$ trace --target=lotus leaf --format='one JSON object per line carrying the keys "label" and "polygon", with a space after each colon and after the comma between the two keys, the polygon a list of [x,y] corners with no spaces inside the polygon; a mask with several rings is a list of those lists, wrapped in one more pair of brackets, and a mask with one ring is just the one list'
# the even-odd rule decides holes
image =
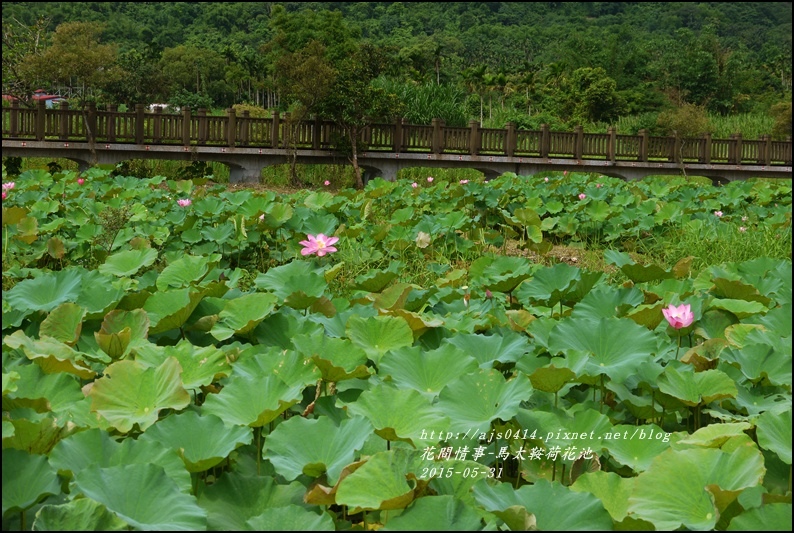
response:
{"label": "lotus leaf", "polygon": [[82,493],[103,505],[133,527],[151,531],[207,529],[206,512],[197,505],[194,497],[180,491],[174,481],[168,477],[162,467],[152,464],[129,464],[103,468],[96,465],[91,465],[80,471],[75,478],[73,490]]}
{"label": "lotus leaf", "polygon": [[55,471],[50,465],[46,456],[42,455],[32,455],[23,451],[14,449],[4,449],[2,455],[3,470],[2,475],[2,507],[3,517],[8,512],[14,512],[23,511],[50,495],[60,494],[60,485]]}
{"label": "lotus leaf", "polygon": [[120,531],[127,530],[130,526],[111,512],[103,505],[90,498],[82,498],[59,505],[44,505],[37,512],[33,527],[33,531]]}
{"label": "lotus leaf", "polygon": [[107,367],[102,378],[96,380],[88,394],[92,399],[92,411],[98,413],[122,433],[128,433],[136,423],[142,431],[156,422],[160,411],[164,409],[182,409],[189,404],[190,398],[183,386],[180,376],[182,370],[177,359],[171,356],[155,369],[134,361],[118,361]]}

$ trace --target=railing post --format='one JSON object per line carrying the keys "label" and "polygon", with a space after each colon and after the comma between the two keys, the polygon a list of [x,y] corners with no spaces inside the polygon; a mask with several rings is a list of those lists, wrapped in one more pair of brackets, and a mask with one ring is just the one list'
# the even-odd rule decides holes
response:
{"label": "railing post", "polygon": [[117,108],[116,104],[108,104],[107,107],[107,141],[110,143],[116,142],[116,130]]}
{"label": "railing post", "polygon": [[69,140],[69,123],[70,125],[68,110],[69,112],[69,105],[67,101],[64,101],[59,104],[57,115],[59,119],[59,136],[61,140]]}
{"label": "railing post", "polygon": [[437,154],[442,153],[444,148],[443,143],[443,133],[442,129],[444,125],[444,120],[437,118],[433,118],[432,121],[433,132],[432,143],[432,153]]}
{"label": "railing post", "polygon": [[581,160],[583,151],[583,128],[580,124],[574,127],[575,138],[574,149],[574,158],[577,160]]}
{"label": "railing post", "polygon": [[278,111],[274,111],[271,126],[271,148],[277,149],[279,145],[279,125],[280,119]]}
{"label": "railing post", "polygon": [[96,142],[97,134],[96,130],[97,126],[97,115],[96,104],[93,102],[88,102],[85,107],[86,124],[85,124],[87,143],[92,144]]}
{"label": "railing post", "polygon": [[13,137],[17,136],[19,132],[19,105],[17,100],[12,100],[10,107],[10,125],[9,123],[10,135]]}
{"label": "railing post", "polygon": [[315,114],[314,117],[312,135],[312,150],[319,150],[321,146],[321,129],[322,125],[319,115]]}
{"label": "railing post", "polygon": [[292,126],[290,121],[291,117],[289,112],[286,112],[281,122],[282,126],[282,147],[287,150],[291,141],[292,135]]}
{"label": "railing post", "polygon": [[182,110],[183,115],[182,126],[182,141],[184,146],[191,146],[191,124],[192,120],[191,115],[191,110],[189,106],[185,106]]}
{"label": "railing post", "polygon": [[44,100],[37,100],[36,113],[35,132],[37,141],[41,141],[45,139],[46,118],[45,117],[46,109],[46,105]]}
{"label": "railing post", "polygon": [[548,124],[541,124],[540,149],[540,158],[548,158],[550,151],[550,135],[549,128]]}
{"label": "railing post", "polygon": [[648,162],[648,133],[646,129],[642,129],[638,131],[639,142],[638,151],[638,161],[643,162]]}
{"label": "railing post", "polygon": [[701,160],[703,164],[711,164],[712,156],[712,134],[708,132],[704,134],[704,151],[703,156]]}
{"label": "railing post", "polygon": [[506,125],[505,152],[508,157],[513,157],[516,149],[517,140],[516,135],[516,126],[514,122],[508,122]]}
{"label": "railing post", "polygon": [[404,118],[398,117],[395,121],[395,127],[393,141],[393,150],[395,153],[399,153],[403,151],[403,130]]}
{"label": "railing post", "polygon": [[607,160],[613,163],[616,161],[616,153],[617,149],[616,142],[617,141],[616,136],[617,136],[615,127],[611,126],[607,130],[608,137],[606,154]]}
{"label": "railing post", "polygon": [[759,163],[765,166],[769,166],[771,163],[771,136],[767,135],[762,135],[761,139],[764,143],[761,145],[763,154],[759,159]]}
{"label": "railing post", "polygon": [[234,108],[229,108],[227,111],[228,115],[227,124],[227,145],[230,147],[234,147],[236,143],[236,127],[237,129],[236,113]]}
{"label": "railing post", "polygon": [[677,131],[678,130],[673,130],[673,140],[672,153],[668,155],[669,161],[677,163],[681,163],[680,157],[681,143],[681,139]]}
{"label": "railing post", "polygon": [[135,104],[136,121],[135,128],[135,134],[136,144],[143,144],[144,142],[145,125],[144,104]]}
{"label": "railing post", "polygon": [[160,106],[155,106],[153,110],[154,112],[154,116],[152,120],[154,121],[152,130],[153,134],[153,143],[158,145],[161,141],[162,137],[162,116],[163,108]]}
{"label": "railing post", "polygon": [[742,137],[741,133],[737,133],[733,135],[734,142],[733,140],[734,148],[734,159],[733,163],[737,165],[741,165],[743,157]]}
{"label": "railing post", "polygon": [[249,141],[250,131],[250,111],[246,110],[242,112],[241,123],[241,143],[243,146],[248,145]]}
{"label": "railing post", "polygon": [[470,155],[478,155],[480,150],[480,141],[479,122],[475,120],[470,120],[469,123],[470,134],[469,143],[469,151]]}
{"label": "railing post", "polygon": [[198,142],[202,145],[206,143],[207,139],[207,108],[199,108],[197,113],[198,121]]}

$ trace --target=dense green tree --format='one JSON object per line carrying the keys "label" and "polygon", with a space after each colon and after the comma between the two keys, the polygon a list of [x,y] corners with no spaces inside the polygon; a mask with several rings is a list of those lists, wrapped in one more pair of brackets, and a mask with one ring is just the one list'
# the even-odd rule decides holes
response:
{"label": "dense green tree", "polygon": [[42,18],[38,19],[30,26],[11,17],[7,21],[4,16],[2,26],[3,37],[2,46],[2,63],[3,93],[12,96],[25,103],[29,103],[33,92],[37,87],[38,81],[35,73],[28,70],[35,64],[34,58],[40,55],[45,47],[47,19]]}
{"label": "dense green tree", "polygon": [[366,42],[360,45],[352,54],[339,63],[331,90],[318,106],[321,114],[335,122],[344,133],[345,140],[349,143],[350,159],[353,166],[357,188],[363,188],[362,174],[358,162],[358,155],[360,147],[360,135],[362,130],[370,120],[392,120],[401,113],[399,101],[395,94],[386,92],[382,87],[378,87],[374,82],[387,68],[388,59],[382,50]]}

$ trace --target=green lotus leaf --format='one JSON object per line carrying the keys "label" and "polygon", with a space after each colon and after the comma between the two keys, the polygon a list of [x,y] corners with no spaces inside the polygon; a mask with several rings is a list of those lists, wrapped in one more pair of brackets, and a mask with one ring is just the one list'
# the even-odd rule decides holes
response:
{"label": "green lotus leaf", "polygon": [[465,530],[476,531],[482,528],[480,514],[469,505],[451,496],[440,495],[442,496],[423,497],[416,500],[400,515],[390,519],[381,531],[461,531]]}
{"label": "green lotus leaf", "polygon": [[202,406],[203,411],[217,416],[230,424],[257,427],[270,422],[291,406],[299,402],[302,398],[303,385],[288,385],[278,376],[273,374],[260,377],[255,377],[247,375],[237,375],[233,374],[227,384],[219,394],[209,395]]}
{"label": "green lotus leaf", "polygon": [[[289,307],[283,307],[268,316],[254,331],[258,344],[268,347],[277,347],[283,350],[293,349],[293,337],[305,333],[313,334],[318,332],[323,333],[323,324],[333,323],[335,326],[339,326],[339,333],[329,332],[334,337],[344,336],[344,326],[347,316],[340,313],[329,319],[323,316],[312,316],[312,320],[308,320]],[[373,313],[377,312],[370,307]]]}
{"label": "green lotus leaf", "polygon": [[767,307],[771,301],[767,296],[762,295],[755,286],[744,282],[740,280],[732,280],[722,277],[718,277],[713,279],[714,286],[712,291],[717,297],[731,299],[737,299],[760,303]]}
{"label": "green lotus leaf", "polygon": [[82,329],[82,321],[86,314],[86,310],[77,304],[66,302],[52,310],[42,322],[40,326],[39,333],[40,337],[47,336],[52,337],[68,345],[73,347],[80,337]]}
{"label": "green lotus leaf", "polygon": [[150,266],[154,263],[158,256],[157,250],[153,248],[146,248],[137,250],[130,250],[118,252],[107,257],[104,263],[97,268],[103,274],[112,275],[120,277],[129,277],[133,275],[142,268]]}
{"label": "green lotus leaf", "polygon": [[17,225],[18,233],[14,237],[29,245],[33,243],[37,239],[39,234],[38,227],[38,219],[33,216],[27,216],[20,220]]}
{"label": "green lotus leaf", "polygon": [[20,375],[17,371],[12,371],[8,373],[2,372],[2,395],[5,396],[10,393],[16,392],[19,386],[15,383],[20,380]]}
{"label": "green lotus leaf", "polygon": [[686,405],[695,406],[701,403],[709,403],[714,400],[726,398],[735,398],[737,394],[736,383],[726,374],[719,370],[709,370],[701,372],[695,372],[684,367],[679,370],[672,366],[667,366],[659,378],[657,383],[659,390],[682,401]]}
{"label": "green lotus leaf", "polygon": [[50,495],[55,495],[61,492],[60,485],[56,472],[50,465],[46,456],[42,455],[32,455],[17,449],[4,449],[2,455],[2,511],[4,518],[8,511],[16,512],[23,511]]}
{"label": "green lotus leaf", "polygon": [[620,267],[620,269],[629,279],[636,283],[641,283],[658,280],[674,278],[675,277],[674,272],[666,270],[655,264],[646,265],[634,264],[626,264]]}
{"label": "green lotus leaf", "polygon": [[265,213],[264,225],[269,229],[273,230],[277,229],[292,218],[293,214],[293,207],[287,203],[275,202],[268,206],[268,208]]}
{"label": "green lotus leaf", "polygon": [[[650,522],[659,530],[674,530],[682,526],[694,530],[707,530],[715,527],[719,513],[714,493],[708,489],[708,485],[716,485],[724,491],[736,491],[757,485],[761,482],[766,471],[762,454],[755,446],[740,444],[736,447],[729,446],[730,441],[722,448],[697,448],[682,450],[669,449],[656,457],[648,469],[636,478],[634,492],[629,500],[629,513],[633,513],[639,518]],[[750,438],[738,438],[741,443],[751,443]]]}
{"label": "green lotus leaf", "polygon": [[235,230],[235,226],[228,221],[221,225],[202,228],[200,234],[205,240],[211,243],[217,243],[222,244],[227,242],[234,236]]}
{"label": "green lotus leaf", "polygon": [[628,515],[629,498],[633,492],[635,478],[624,478],[613,472],[596,471],[584,474],[578,478],[570,487],[574,492],[586,492],[592,494],[599,499],[607,511],[615,522],[623,521]]}
{"label": "green lotus leaf", "polygon": [[415,499],[414,490],[417,486],[415,473],[418,469],[415,453],[404,450],[393,450],[376,453],[352,473],[340,480],[336,495],[336,502],[341,505],[347,505],[354,512],[361,510],[380,510],[403,509]]}
{"label": "green lotus leaf", "polygon": [[734,401],[739,407],[738,412],[745,412],[749,415],[757,415],[767,411],[780,412],[789,410],[792,404],[786,397],[779,393],[770,394],[761,390],[749,390],[744,387],[737,387],[738,395]]}
{"label": "green lotus leaf", "polygon": [[767,336],[768,332],[764,325],[757,324],[739,323],[734,323],[723,330],[724,338],[729,345],[740,348],[753,343],[760,344],[771,344],[771,338]]}
{"label": "green lotus leaf", "polygon": [[342,420],[338,426],[329,417],[321,417],[317,419],[308,419],[301,417],[293,417],[278,425],[265,441],[263,457],[269,460],[277,472],[290,482],[302,474],[312,477],[317,477],[325,473],[330,484],[335,484],[343,468],[354,460],[355,452],[361,449],[372,432],[372,426],[366,418],[358,417]]}
{"label": "green lotus leaf", "polygon": [[596,530],[610,530],[614,527],[612,520],[601,501],[592,494],[584,492],[576,492],[567,487],[541,479],[531,485],[525,485],[515,491],[509,483],[501,483],[494,485],[484,483],[476,484],[473,490],[477,502],[489,512],[500,512],[514,506],[521,506],[536,517],[538,530],[551,531]]}
{"label": "green lotus leaf", "polygon": [[576,375],[572,370],[566,367],[559,368],[553,365],[550,365],[535,369],[529,376],[533,388],[544,392],[555,393],[562,389],[566,384],[574,379]]}
{"label": "green lotus leaf", "polygon": [[[303,217],[300,226],[295,230],[303,233],[316,235],[321,234],[330,236],[333,235],[339,223],[336,217],[330,213],[313,212],[309,211],[309,215]],[[298,215],[303,215],[307,211],[300,208],[295,210]]]}
{"label": "green lotus leaf", "polygon": [[532,275],[532,265],[526,258],[503,256],[483,256],[471,263],[469,270],[469,276],[472,282],[482,285],[486,289],[499,292],[509,292],[515,289],[518,285]]}
{"label": "green lotus leaf", "polygon": [[10,208],[2,207],[2,225],[13,225],[18,224],[21,220],[27,216],[30,211],[24,208],[15,206]]}
{"label": "green lotus leaf", "polygon": [[129,464],[103,468],[98,465],[91,465],[77,473],[74,483],[74,491],[82,493],[103,505],[133,527],[148,531],[183,530],[203,530],[207,528],[206,512],[197,505],[194,497],[180,491],[176,483],[168,477],[162,467],[152,464]]}
{"label": "green lotus leaf", "polygon": [[589,375],[594,376],[605,374],[615,381],[622,382],[634,373],[644,361],[648,361],[657,349],[656,336],[652,332],[629,319],[609,318],[594,319],[568,318],[560,321],[552,331],[549,338],[549,350],[553,353],[563,353],[569,350],[583,351],[591,354],[584,371]]}
{"label": "green lotus leaf", "polygon": [[82,358],[81,354],[66,344],[52,337],[44,337],[40,339],[31,339],[21,330],[17,330],[13,334],[5,336],[3,340],[4,344],[14,349],[21,348],[25,355],[47,373],[53,373],[64,372],[76,375],[83,379],[92,379],[96,374]]}
{"label": "green lotus leaf", "polygon": [[767,344],[752,344],[737,348],[726,348],[721,354],[721,359],[727,362],[737,364],[745,377],[754,382],[758,382],[765,378],[774,385],[791,386],[792,382],[792,360],[790,347],[788,353],[781,349]]}
{"label": "green lotus leaf", "polygon": [[[290,298],[294,299],[290,306],[299,309],[308,307],[324,293],[327,287],[323,272],[313,268],[309,262],[296,260],[285,265],[269,269],[266,273],[261,273],[255,278],[254,283],[257,288],[269,291],[276,295],[283,303]],[[302,296],[298,302],[297,296]]]}
{"label": "green lotus leaf", "polygon": [[714,299],[710,304],[710,308],[715,309],[721,309],[729,312],[741,319],[757,314],[762,314],[767,311],[767,307],[758,302],[754,302],[738,299]]}
{"label": "green lotus leaf", "polygon": [[662,311],[664,305],[662,301],[652,305],[641,305],[627,313],[626,316],[638,324],[643,326],[652,331],[657,328],[664,318]]}
{"label": "green lotus leaf", "polygon": [[367,354],[360,348],[347,339],[332,338],[322,334],[310,335],[304,334],[293,337],[293,342],[298,352],[311,359],[322,373],[322,380],[334,382],[350,379],[370,377],[370,369],[366,366],[367,360]]}
{"label": "green lotus leaf", "polygon": [[398,261],[392,261],[387,269],[383,269],[379,270],[373,269],[355,278],[354,288],[371,292],[380,292],[390,283],[399,276],[399,271],[402,264]]}
{"label": "green lotus leaf", "polygon": [[248,428],[240,426],[228,426],[217,416],[210,414],[200,415],[192,410],[167,417],[148,429],[138,440],[154,440],[176,451],[185,463],[188,472],[202,472],[220,463],[235,449],[252,441],[252,433]]}
{"label": "green lotus leaf", "polygon": [[179,289],[196,285],[200,283],[201,281],[218,262],[221,258],[220,254],[213,254],[209,256],[197,256],[185,255],[170,264],[161,272],[157,278],[156,284],[158,291],[166,291],[170,289]]}
{"label": "green lotus leaf", "polygon": [[725,442],[734,437],[744,434],[745,431],[751,428],[751,424],[744,422],[733,423],[713,424],[699,429],[692,434],[678,441],[679,444],[687,444],[710,447],[721,447]]}
{"label": "green lotus leaf", "polygon": [[792,412],[789,408],[789,411],[779,412],[768,411],[761,414],[756,421],[757,435],[759,445],[763,448],[774,452],[784,462],[790,466],[792,462]]}
{"label": "green lotus leaf", "polygon": [[415,340],[422,336],[427,331],[433,328],[437,328],[443,325],[444,321],[440,319],[402,309],[394,309],[384,313],[390,316],[403,318],[408,324],[412,331]]}
{"label": "green lotus leaf", "polygon": [[413,345],[413,332],[404,318],[388,316],[362,317],[354,315],[349,318],[346,327],[347,337],[356,345],[362,348],[371,360],[377,364],[388,351]]}
{"label": "green lotus leaf", "polygon": [[100,330],[94,333],[95,338],[100,348],[112,358],[119,358],[126,354],[130,345],[134,341],[142,340],[148,338],[149,324],[149,317],[143,309],[136,309],[129,311],[116,309],[106,314],[103,320]]}
{"label": "green lotus leaf", "polygon": [[277,299],[275,295],[267,293],[250,293],[228,301],[220,313],[217,321],[210,332],[219,341],[225,340],[235,334],[245,334],[251,331],[269,315],[274,309]]}
{"label": "green lotus leaf", "polygon": [[272,477],[243,475],[238,472],[225,472],[217,481],[200,492],[198,504],[207,511],[209,529],[217,531],[241,531],[246,529],[246,523],[249,519],[261,515],[266,509],[283,507],[294,504],[301,506],[306,488],[297,481],[288,484],[279,484]]}
{"label": "green lotus leaf", "polygon": [[92,320],[101,318],[108,312],[115,308],[121,301],[125,294],[125,286],[116,280],[97,271],[85,271],[82,277],[82,289],[75,302],[76,303],[87,310],[87,314],[86,319]]}
{"label": "green lotus leaf", "polygon": [[149,333],[154,334],[182,327],[186,322],[200,301],[205,295],[204,291],[192,290],[186,287],[181,289],[169,290],[155,292],[146,301],[143,308],[147,313],[151,324]]}
{"label": "green lotus leaf", "polygon": [[765,326],[773,335],[779,338],[788,337],[792,336],[792,305],[789,303],[772,309],[763,317],[758,319],[758,322]]}
{"label": "green lotus leaf", "polygon": [[391,376],[393,383],[399,388],[408,388],[417,390],[428,398],[434,398],[449,384],[465,374],[475,371],[478,367],[476,359],[450,344],[444,344],[436,350],[423,351],[418,347],[403,348],[391,351],[381,359],[379,367],[379,376]]}
{"label": "green lotus leaf", "polygon": [[107,510],[105,506],[89,498],[81,498],[64,504],[56,505],[44,505],[37,511],[32,530],[37,531],[121,531],[129,529],[129,525],[113,513]]}
{"label": "green lotus leaf", "polygon": [[610,452],[610,456],[619,463],[627,466],[637,473],[647,470],[653,460],[657,455],[670,447],[670,435],[655,424],[641,426],[617,425],[610,429],[611,438],[604,438],[601,445]]}
{"label": "green lotus leaf", "polygon": [[184,387],[189,390],[208,385],[217,379],[230,375],[232,370],[224,351],[212,345],[202,347],[196,346],[185,340],[181,340],[174,346],[159,346],[148,343],[142,344],[136,348],[136,361],[154,367],[158,367],[169,358],[174,357],[182,368],[181,379]]}
{"label": "green lotus leaf", "polygon": [[623,267],[625,265],[629,265],[636,264],[628,253],[622,252],[615,250],[606,250],[604,253],[604,259],[608,264],[612,264],[619,268]]}
{"label": "green lotus leaf", "polygon": [[74,424],[63,425],[62,420],[47,416],[41,419],[31,420],[24,418],[12,419],[10,422],[14,427],[13,435],[3,438],[3,449],[12,448],[22,450],[34,454],[48,454],[55,445],[62,439],[79,430]]}
{"label": "green lotus leaf", "polygon": [[72,435],[60,441],[50,453],[50,463],[60,474],[69,478],[91,465],[97,465],[101,468],[134,464],[154,464],[162,467],[165,472],[177,485],[180,491],[188,494],[192,489],[190,476],[183,462],[174,450],[152,440],[125,439],[120,442],[116,440],[105,430],[93,428]]}
{"label": "green lotus leaf", "polygon": [[532,349],[527,337],[511,330],[506,330],[501,333],[496,333],[489,335],[460,333],[443,341],[452,344],[465,353],[474,357],[478,361],[481,368],[491,368],[496,360],[502,363],[516,362]]}
{"label": "green lotus leaf", "polygon": [[350,413],[367,418],[375,429],[375,433],[387,440],[400,440],[408,442],[416,447],[418,442],[422,437],[429,427],[443,432],[447,429],[449,421],[442,411],[432,405],[431,401],[414,389],[399,389],[386,384],[382,383],[362,393],[355,402],[351,403],[347,408]]}
{"label": "green lotus leaf", "polygon": [[748,510],[733,518],[730,523],[727,529],[729,531],[792,531],[792,503],[770,503],[757,508]]}
{"label": "green lotus leaf", "polygon": [[136,422],[142,431],[156,422],[160,411],[169,408],[179,410],[190,404],[190,397],[182,384],[180,376],[182,370],[177,359],[169,356],[159,367],[151,368],[137,362],[124,360],[116,362],[106,368],[103,377],[95,381],[88,394],[92,399],[92,412],[97,412],[123,434],[129,432]]}
{"label": "green lotus leaf", "polygon": [[233,379],[244,376],[248,378],[257,379],[272,374],[277,376],[291,387],[304,388],[309,385],[313,385],[320,379],[321,375],[319,371],[312,362],[301,354],[293,350],[279,350],[275,348],[269,348],[264,351],[255,347],[242,351],[234,367]]}
{"label": "green lotus leaf", "polygon": [[617,288],[603,285],[592,290],[572,309],[571,318],[583,318],[598,319],[624,316],[629,310],[642,304],[644,300],[643,292],[635,287],[628,288],[624,287]]}
{"label": "green lotus leaf", "polygon": [[517,413],[520,402],[528,399],[532,390],[529,380],[523,375],[507,382],[501,373],[495,370],[487,371],[481,368],[479,372],[465,375],[450,383],[441,391],[437,407],[451,419],[450,431],[457,432],[473,431],[477,433],[486,432],[493,420],[500,419],[506,421],[511,419]]}
{"label": "green lotus leaf", "polygon": [[727,328],[732,325],[738,322],[736,316],[726,311],[719,309],[709,309],[703,313],[702,317],[696,322],[694,333],[706,339],[722,338],[726,338]]}
{"label": "green lotus leaf", "polygon": [[261,514],[249,519],[246,523],[248,529],[255,531],[336,531],[336,526],[334,520],[328,512],[317,513],[298,505],[290,504],[286,506],[267,509]]}
{"label": "green lotus leaf", "polygon": [[31,408],[38,412],[44,412],[51,411],[60,417],[65,415],[68,419],[69,408],[85,397],[80,389],[80,384],[73,374],[60,372],[56,373],[46,373],[37,365],[29,364],[17,367],[16,371],[11,373],[20,377],[14,383],[16,388],[3,397],[3,409],[9,411],[16,408]]}
{"label": "green lotus leaf", "polygon": [[78,268],[68,268],[54,273],[43,272],[31,279],[24,279],[8,290],[3,292],[3,298],[12,308],[23,312],[27,315],[35,311],[41,311],[50,312],[61,304],[67,302],[74,302],[80,294],[83,270]]}
{"label": "green lotus leaf", "polygon": [[534,305],[543,305],[547,307],[552,307],[561,301],[580,277],[580,269],[560,262],[552,267],[545,267],[536,271],[532,279],[522,284],[516,292],[516,297],[521,301],[527,300]]}

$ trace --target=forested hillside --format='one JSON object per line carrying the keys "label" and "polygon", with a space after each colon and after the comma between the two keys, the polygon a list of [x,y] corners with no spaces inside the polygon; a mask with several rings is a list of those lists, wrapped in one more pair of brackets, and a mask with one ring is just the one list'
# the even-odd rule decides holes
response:
{"label": "forested hillside", "polygon": [[224,108],[238,104],[310,114],[329,108],[328,94],[339,94],[343,70],[357,69],[370,93],[347,87],[362,97],[392,96],[368,112],[401,113],[411,122],[427,122],[435,116],[457,125],[474,118],[497,127],[510,120],[530,129],[543,122],[556,126],[614,123],[624,117],[639,117],[637,127],[659,127],[659,116],[677,112],[679,116],[760,114],[789,117],[775,134],[791,134],[792,11],[790,2],[722,3],[646,2],[296,2],[218,3],[154,2],[3,2],[3,92],[24,98],[39,86],[84,100],[121,104],[167,102],[177,106]]}

